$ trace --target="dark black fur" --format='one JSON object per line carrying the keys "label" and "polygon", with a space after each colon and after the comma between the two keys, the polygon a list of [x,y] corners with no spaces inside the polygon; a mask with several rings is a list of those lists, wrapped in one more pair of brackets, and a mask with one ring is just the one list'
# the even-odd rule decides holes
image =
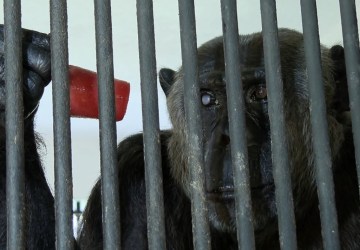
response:
{"label": "dark black fur", "polygon": [[[34,115],[37,109],[39,101],[42,96],[45,87],[51,80],[50,38],[48,35],[28,30],[23,30],[23,60],[24,118],[25,116],[24,129],[25,171],[25,197],[24,208],[25,214],[24,218],[25,222],[25,248],[29,250],[50,250],[55,249],[55,226],[54,199],[46,180],[38,151],[42,144],[40,137],[34,131]],[[5,121],[5,108],[4,43],[4,27],[0,24],[0,249],[6,249],[7,238],[6,197],[6,170]]]}
{"label": "dark black fur", "polygon": [[[218,37],[200,47],[198,51],[200,90],[203,101],[202,113],[203,139],[205,158],[205,184],[211,228],[212,249],[237,249],[233,193],[233,184],[225,84],[224,79],[224,60],[222,38]],[[322,243],[314,170],[314,154],[312,148],[306,73],[301,33],[282,29],[279,33],[285,102],[286,131],[291,162],[290,169],[293,189],[299,249],[322,249]],[[272,167],[266,92],[261,33],[240,37],[240,47],[246,115],[253,217],[257,249],[265,250],[279,249],[278,231]],[[39,140],[34,132],[33,116],[44,88],[50,80],[50,66],[49,37],[35,32],[24,32],[24,70],[25,134],[26,204],[26,249],[54,249],[55,240],[54,229],[54,200],[45,179],[38,153]],[[336,200],[342,249],[349,250],[360,249],[360,225],[358,191],[350,120],[348,114],[349,108],[343,49],[338,45],[330,49],[322,47],[323,77],[327,103],[330,144],[332,152]],[[183,95],[184,91],[182,68],[177,72],[164,68],[159,75],[161,85],[167,97],[168,107],[173,129],[161,132],[162,161],[167,249],[193,249],[190,202],[190,180],[186,151],[187,137]],[[147,249],[147,232],[142,134],[137,134],[121,142],[118,148],[118,160],[120,185],[122,249]],[[82,249],[102,249],[101,194],[99,181],[94,187],[85,211],[79,239]],[[0,46],[0,151],[1,168],[0,177],[0,249],[4,248],[6,243],[5,142],[4,117],[4,68],[3,47]]]}
{"label": "dark black fur", "polygon": [[[125,202],[129,205],[121,206],[121,214],[126,216],[122,216],[121,227],[123,240],[122,246],[126,249],[147,249],[147,244],[146,240],[147,235],[146,220],[145,187],[143,157],[143,150],[142,135],[138,134],[131,137],[121,143],[118,148],[118,162],[119,166],[128,166],[120,168],[119,179],[122,183],[120,190],[121,202]],[[164,184],[165,210],[168,219],[166,219],[167,233],[168,240],[167,241],[169,249],[189,249],[192,244],[191,230],[186,230],[191,227],[190,208],[190,204],[183,192],[175,183],[173,177],[172,179],[169,170],[166,166],[169,165],[166,145],[171,132],[163,132],[161,136],[162,147]],[[81,249],[102,249],[102,234],[93,229],[102,227],[101,217],[96,216],[90,220],[87,216],[101,212],[101,203],[93,203],[94,206],[88,206],[85,215],[86,220],[82,229],[80,240],[81,242]],[[94,188],[90,200],[95,201],[101,198],[100,193],[100,180]],[[175,238],[180,236],[183,240],[180,242]],[[120,153],[126,151],[126,155]],[[131,176],[131,178],[126,177]]]}
{"label": "dark black fur", "polygon": [[[212,249],[237,249],[233,194],[232,168],[230,154],[226,97],[224,78],[224,60],[222,38],[218,37],[204,44],[198,50],[200,90],[205,102],[202,109],[205,162],[206,190],[211,228]],[[297,227],[298,249],[322,249],[322,243],[315,177],[314,155],[311,142],[311,129],[309,115],[308,92],[302,35],[294,31],[282,29],[279,33],[283,79],[284,84],[286,131],[288,138],[292,181]],[[246,106],[247,140],[249,152],[252,202],[256,243],[256,247],[263,250],[280,249],[273,182],[267,99],[260,96],[265,85],[262,38],[260,33],[240,37],[240,53]],[[335,45],[332,49],[322,47],[323,76],[327,102],[330,143],[332,151],[337,210],[342,249],[360,249],[360,223],[359,204],[351,126],[348,115],[349,110],[343,48]],[[187,140],[183,93],[183,74],[182,69],[176,72],[169,69],[162,69],[159,74],[160,83],[167,97],[168,108],[173,127],[172,131],[162,131],[161,137],[164,184],[164,196],[167,249],[192,249],[189,171],[187,165],[185,148]],[[121,142],[118,148],[118,157],[121,211],[122,249],[147,249],[147,231],[142,134],[137,134]],[[79,242],[83,249],[102,249],[100,180],[94,188],[85,211]]]}
{"label": "dark black fur", "polygon": [[[25,176],[26,180],[25,185],[25,201],[26,245],[26,249],[55,249],[55,227],[54,204],[54,200],[46,181],[37,149],[40,146],[36,144],[37,139],[33,129],[33,119],[29,118],[25,124]],[[5,137],[5,131],[2,123],[0,127],[1,150],[0,159],[0,232],[0,249],[6,249],[6,172]]]}

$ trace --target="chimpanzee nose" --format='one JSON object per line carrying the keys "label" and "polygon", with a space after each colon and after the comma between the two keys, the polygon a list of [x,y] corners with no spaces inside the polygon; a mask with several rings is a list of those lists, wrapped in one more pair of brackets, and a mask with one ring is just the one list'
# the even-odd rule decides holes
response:
{"label": "chimpanzee nose", "polygon": [[229,145],[230,143],[230,137],[227,135],[223,134],[221,137],[220,141],[221,145],[223,145],[225,147]]}

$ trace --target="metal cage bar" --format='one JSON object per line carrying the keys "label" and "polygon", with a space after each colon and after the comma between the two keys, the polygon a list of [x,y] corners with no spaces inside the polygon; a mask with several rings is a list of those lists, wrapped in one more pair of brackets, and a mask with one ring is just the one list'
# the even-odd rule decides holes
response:
{"label": "metal cage bar", "polygon": [[[7,249],[25,249],[25,218],[24,142],[23,91],[21,17],[21,0],[4,0],[4,14],[5,18],[4,35],[6,98],[6,149]],[[51,53],[54,121],[56,249],[74,249],[72,215],[72,175],[68,59],[67,0],[50,0],[51,28]],[[144,138],[144,151],[149,249],[166,249],[161,152],[157,90],[153,6],[153,1],[137,0],[137,10]],[[119,189],[117,161],[112,32],[110,0],[94,0],[95,10],[97,68],[99,86],[100,142],[101,158],[103,229],[104,249],[121,249]],[[301,0],[305,53],[309,85],[311,122],[323,241],[324,249],[340,249],[331,158],[321,64],[321,55],[316,8],[316,1]],[[269,100],[269,116],[271,129],[272,153],[281,249],[296,249],[297,240],[287,147],[283,101],[281,66],[275,0],[261,0],[261,10],[264,44],[264,59]],[[246,129],[239,49],[236,0],[221,0],[223,26],[225,63],[230,133],[235,187],[237,234],[240,249],[255,249],[255,239],[252,221],[250,188],[246,136]],[[189,166],[191,178],[191,199],[194,249],[211,249],[210,229],[207,211],[204,184],[204,169],[200,102],[194,0],[179,0],[179,6],[184,84],[184,101],[188,133]],[[360,73],[359,69],[360,61],[359,38],[355,6],[355,0],[339,0],[340,4],[347,74],[358,177],[360,187]]]}
{"label": "metal cage bar", "polygon": [[321,56],[318,28],[316,5],[316,1],[301,0],[301,7],[303,27],[305,55],[309,83],[310,113],[312,132],[313,144],[315,156],[316,173],[316,177],[318,193],[324,249],[340,249],[337,217],[334,190],[334,185],[332,173],[331,151],[329,143],[328,127],[326,113],[326,108],[324,92],[322,67],[321,66]]}
{"label": "metal cage bar", "polygon": [[339,0],[341,14],[343,39],[344,43],[345,57],[347,76],[349,95],[350,107],[351,111],[352,127],[354,138],[355,155],[356,159],[356,164],[358,177],[359,191],[360,189],[360,97],[360,72],[359,68],[360,62],[359,37],[357,21],[356,14],[355,1],[347,1]]}
{"label": "metal cage bar", "polygon": [[22,51],[21,10],[21,0],[4,0],[4,13],[5,59],[6,105],[5,109],[6,129],[6,191],[7,213],[7,249],[25,249],[25,189],[24,148],[24,124],[23,101],[22,92],[23,94]]}
{"label": "metal cage bar", "polygon": [[137,7],[138,34],[139,42],[139,50],[140,68],[142,104],[144,152],[145,168],[146,194],[148,243],[149,249],[155,250],[166,249],[165,228],[164,214],[163,191],[162,166],[160,138],[157,84],[154,29],[153,0],[137,0]]}
{"label": "metal cage bar", "polygon": [[225,67],[229,120],[229,124],[232,160],[234,176],[236,209],[237,237],[239,244],[239,249],[255,249],[255,241],[253,224],[250,188],[248,157],[246,131],[245,106],[241,73],[239,45],[238,25],[236,0],[222,0],[221,3],[223,26],[224,44]]}
{"label": "metal cage bar", "polygon": [[55,179],[55,207],[56,229],[56,249],[74,249],[72,215],[72,170],[71,147],[70,115],[69,92],[68,59],[68,44],[67,21],[67,4],[66,0],[50,0],[50,6],[51,28],[51,65],[52,79],[54,126],[54,157]]}
{"label": "metal cage bar", "polygon": [[181,36],[182,61],[184,78],[184,102],[187,125],[188,136],[187,141],[189,142],[187,146],[188,158],[188,167],[190,168],[191,182],[191,189],[192,195],[191,200],[193,231],[193,236],[194,248],[198,250],[203,250],[210,249],[211,244],[206,199],[204,191],[204,172],[202,134],[201,116],[200,103],[200,93],[198,83],[198,70],[197,49],[195,19],[194,0],[179,0],[179,12]]}
{"label": "metal cage bar", "polygon": [[275,0],[261,0],[261,9],[263,36],[264,58],[266,77],[266,82],[269,102],[268,103],[268,111],[270,123],[272,160],[274,183],[275,183],[276,203],[278,217],[279,237],[281,249],[286,249],[293,250],[297,249],[296,243],[297,243],[293,198],[291,185],[290,168],[285,127],[283,87],[281,68],[280,51],[279,47],[277,21],[276,8],[276,4]]}
{"label": "metal cage bar", "polygon": [[96,43],[96,51],[98,78],[99,110],[100,144],[101,168],[101,183],[103,227],[103,245],[104,249],[109,250],[120,249],[120,215],[119,186],[117,160],[117,152],[115,110],[114,76],[113,61],[112,33],[111,10],[111,4],[110,0],[95,0],[95,21]]}

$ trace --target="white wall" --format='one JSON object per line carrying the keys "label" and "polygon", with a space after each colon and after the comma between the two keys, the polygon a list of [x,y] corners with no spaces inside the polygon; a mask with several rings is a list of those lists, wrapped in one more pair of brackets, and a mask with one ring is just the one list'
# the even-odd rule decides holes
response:
{"label": "white wall", "polygon": [[[118,141],[129,135],[142,130],[140,92],[136,13],[136,0],[112,1],[113,24],[114,70],[116,78],[126,80],[131,83],[131,91],[129,104],[124,120],[117,124]],[[72,119],[73,178],[75,199],[86,199],[100,172],[99,163],[98,121],[87,119]],[[75,0],[68,1],[69,52],[70,64],[94,70],[96,69],[93,1]],[[178,68],[181,63],[181,57],[179,33],[178,8],[176,0],[154,0],[154,10],[156,41],[157,68],[165,67]],[[222,33],[222,28],[220,12],[220,0],[195,0],[196,12],[198,45]],[[339,6],[339,0],[317,0],[321,43],[327,45],[342,44],[342,39]],[[45,168],[49,182],[52,186],[54,173],[53,168],[52,104],[51,87],[48,87],[42,100],[36,121],[37,129],[43,136],[47,146],[42,152]],[[49,0],[27,0],[22,2],[22,19],[23,27],[48,33],[50,31]],[[261,31],[261,25],[259,1],[249,0],[238,1],[239,32],[243,34]],[[277,0],[278,26],[302,30],[301,22],[300,1],[290,0]],[[164,97],[159,86],[160,127],[165,128],[170,127]],[[0,17],[3,21],[3,11],[1,11]],[[357,11],[359,14],[360,10],[358,3]],[[1,0],[1,8],[3,8],[3,1]]]}

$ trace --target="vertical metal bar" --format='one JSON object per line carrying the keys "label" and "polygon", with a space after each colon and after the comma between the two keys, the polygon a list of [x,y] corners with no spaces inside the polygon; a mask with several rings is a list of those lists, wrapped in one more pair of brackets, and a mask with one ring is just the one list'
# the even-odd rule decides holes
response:
{"label": "vertical metal bar", "polygon": [[194,249],[201,250],[210,249],[211,244],[206,199],[204,192],[204,172],[201,117],[200,102],[200,94],[198,80],[198,66],[197,53],[196,30],[194,4],[194,0],[179,0],[179,12],[181,36],[182,62],[184,74],[184,98],[186,119],[187,123],[188,159],[188,163],[190,170],[192,195],[191,199],[193,232]]}
{"label": "vertical metal bar", "polygon": [[261,0],[262,31],[263,35],[264,58],[265,66],[267,91],[269,100],[268,105],[268,111],[270,123],[273,173],[275,186],[280,242],[281,249],[286,249],[293,250],[297,249],[296,231],[294,209],[292,190],[291,186],[290,167],[285,129],[283,86],[281,68],[280,53],[278,37],[277,19],[276,12],[276,4],[275,0]]}
{"label": "vertical metal bar", "polygon": [[255,245],[254,230],[252,220],[252,211],[249,174],[247,143],[246,133],[245,106],[243,90],[243,86],[241,78],[239,43],[237,11],[236,0],[222,0],[221,4],[223,25],[225,66],[228,107],[230,137],[235,188],[237,234],[237,238],[239,243],[239,249],[255,249]]}
{"label": "vertical metal bar", "polygon": [[67,5],[66,0],[50,0],[50,6],[51,28],[51,60],[53,101],[54,137],[54,150],[55,186],[55,207],[56,229],[56,249],[74,249],[72,218],[72,174],[71,151],[70,116],[69,93],[68,60],[68,44],[67,21]]}
{"label": "vertical metal bar", "polygon": [[315,154],[316,176],[320,209],[320,213],[323,239],[324,249],[340,249],[336,208],[334,190],[334,186],[332,173],[331,150],[329,144],[328,126],[327,122],[322,69],[321,64],[319,35],[318,30],[318,23],[316,9],[316,1],[301,0],[301,5],[303,28],[305,53],[308,77],[309,79],[310,108],[313,144]]}
{"label": "vertical metal bar", "polygon": [[6,168],[7,166],[6,179],[7,225],[7,249],[25,249],[25,208],[24,204],[25,198],[25,187],[24,150],[24,124],[23,101],[22,93],[23,93],[22,55],[21,24],[21,0],[4,0],[4,18],[5,26],[4,30],[5,42],[5,65],[6,99],[6,105],[5,109],[6,115]]}
{"label": "vertical metal bar", "polygon": [[138,32],[139,42],[139,51],[141,82],[142,106],[144,137],[144,151],[145,169],[146,191],[147,216],[148,244],[150,250],[166,249],[164,213],[163,193],[162,168],[159,123],[157,87],[156,59],[155,54],[154,22],[153,13],[153,4],[152,0],[137,0],[137,7]]}
{"label": "vertical metal bar", "polygon": [[355,1],[349,1],[340,0],[340,6],[342,25],[343,39],[344,41],[345,57],[347,76],[349,94],[349,98],[351,111],[352,127],[354,138],[355,153],[358,178],[359,189],[360,191],[360,71],[359,67],[360,63],[359,36],[356,14],[356,10]]}
{"label": "vertical metal bar", "polygon": [[120,217],[118,172],[117,163],[117,153],[116,149],[117,145],[116,138],[115,104],[113,58],[112,35],[111,8],[111,4],[110,0],[94,0],[95,8],[96,48],[98,79],[99,107],[100,124],[100,147],[101,155],[102,199],[103,233],[103,246],[105,250],[109,250],[120,249]]}

